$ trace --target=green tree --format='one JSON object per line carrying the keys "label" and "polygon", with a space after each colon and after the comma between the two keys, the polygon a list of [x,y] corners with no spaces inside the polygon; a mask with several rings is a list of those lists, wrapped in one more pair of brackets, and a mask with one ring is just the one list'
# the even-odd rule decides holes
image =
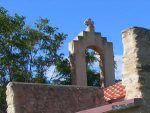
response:
{"label": "green tree", "polygon": [[58,33],[58,28],[54,27],[53,27],[49,24],[49,20],[41,18],[35,23],[33,28],[25,24],[25,17],[16,14],[13,16],[9,15],[7,10],[2,7],[0,7],[0,110],[1,108],[4,113],[5,105],[5,87],[8,82],[11,81],[32,82],[45,83],[47,82],[46,73],[47,69],[51,66],[54,65],[57,60],[60,59],[61,54],[58,53],[58,51],[61,46],[67,35],[63,33]]}
{"label": "green tree", "polygon": [[64,58],[63,56],[58,60],[57,61],[55,65],[56,67],[56,73],[54,74],[57,74],[53,77],[51,82],[53,83],[51,84],[65,85],[71,85],[71,71],[70,62],[68,58]]}
{"label": "green tree", "polygon": [[15,16],[10,16],[4,8],[0,8],[0,75],[1,77],[9,79],[11,81],[20,81],[31,82],[35,76],[45,76],[45,73],[48,68],[56,62],[56,61],[60,56],[60,54],[58,54],[58,50],[66,37],[66,34],[57,32],[58,28],[49,26],[49,20],[40,18],[38,22],[34,24],[36,25],[32,28],[26,25],[24,19],[26,19],[22,16],[18,16],[16,13]]}

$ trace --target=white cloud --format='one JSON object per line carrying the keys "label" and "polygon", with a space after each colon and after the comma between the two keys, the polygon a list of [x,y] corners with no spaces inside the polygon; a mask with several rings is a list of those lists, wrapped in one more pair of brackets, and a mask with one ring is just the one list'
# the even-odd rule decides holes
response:
{"label": "white cloud", "polygon": [[[122,79],[121,72],[122,74],[122,55],[116,54],[114,58],[114,61],[115,59],[117,66],[116,64],[117,68],[116,70],[115,68],[115,77],[118,81],[118,79]],[[97,69],[95,70],[99,71],[99,62],[94,62],[93,67],[92,65],[93,69]],[[99,56],[95,56],[98,57],[99,59]]]}
{"label": "white cloud", "polygon": [[46,77],[51,78],[55,76],[56,75],[55,70],[55,66],[51,66],[46,72]]}
{"label": "white cloud", "polygon": [[[122,79],[121,72],[122,74],[122,55],[116,54],[114,60],[115,60],[117,65],[117,69],[115,69],[115,77],[118,81],[118,79]],[[94,62],[93,66],[94,64],[93,68],[96,68],[94,69],[99,70],[99,62]],[[100,57],[98,56],[97,56],[98,58]]]}
{"label": "white cloud", "polygon": [[[50,79],[53,79],[57,74],[55,65],[52,65],[51,68],[50,66],[46,72],[46,77]],[[64,56],[64,58],[68,58],[68,56]]]}
{"label": "white cloud", "polygon": [[122,79],[121,72],[122,74],[122,55],[115,55],[114,61],[115,60],[117,65],[117,69],[115,71],[115,78],[118,79]]}

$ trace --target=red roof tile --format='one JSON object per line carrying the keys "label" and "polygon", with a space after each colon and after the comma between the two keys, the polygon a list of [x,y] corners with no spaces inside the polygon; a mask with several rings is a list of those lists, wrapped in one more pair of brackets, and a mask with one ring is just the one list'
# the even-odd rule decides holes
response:
{"label": "red roof tile", "polygon": [[108,101],[118,99],[125,97],[126,91],[125,93],[125,88],[122,84],[122,82],[118,82],[116,83],[111,86],[109,86],[103,89],[104,93],[104,97],[106,101]]}

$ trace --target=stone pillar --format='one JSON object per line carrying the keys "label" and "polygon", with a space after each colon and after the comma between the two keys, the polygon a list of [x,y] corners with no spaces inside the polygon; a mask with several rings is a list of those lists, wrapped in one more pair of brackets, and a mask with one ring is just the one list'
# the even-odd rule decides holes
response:
{"label": "stone pillar", "polygon": [[104,72],[105,76],[104,80],[105,78],[105,84],[104,82],[105,86],[107,86],[111,85],[115,83],[115,79],[114,68],[114,57],[113,50],[113,46],[111,42],[108,43],[107,42],[105,46],[104,57],[105,55],[104,60]]}
{"label": "stone pillar", "polygon": [[85,86],[87,86],[87,82],[86,67],[85,52],[84,48],[81,47],[83,46],[79,46],[78,42],[74,41],[70,43],[69,44],[69,48],[71,64],[71,73],[72,77],[71,75],[72,79],[71,78],[72,82],[72,85]]}
{"label": "stone pillar", "polygon": [[102,56],[98,55],[100,56],[99,60],[100,58],[99,62],[99,66],[101,70],[100,71],[100,82],[101,88],[105,87],[105,82],[104,80],[105,76],[104,78],[105,74],[104,71],[105,73],[104,64],[104,56]]}
{"label": "stone pillar", "polygon": [[122,32],[123,50],[124,48],[123,55],[123,64],[122,79],[124,86],[125,84],[126,90],[126,99],[139,98],[143,98],[147,106],[148,105],[150,104],[150,30],[138,27],[132,27],[127,29],[126,29]]}

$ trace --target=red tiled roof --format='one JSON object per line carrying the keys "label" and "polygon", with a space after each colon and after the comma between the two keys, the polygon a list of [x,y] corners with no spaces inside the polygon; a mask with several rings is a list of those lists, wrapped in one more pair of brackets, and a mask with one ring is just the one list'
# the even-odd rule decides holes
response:
{"label": "red tiled roof", "polygon": [[122,84],[122,82],[118,82],[116,83],[111,86],[109,86],[103,89],[104,93],[104,97],[106,101],[108,101],[118,99],[125,97],[126,91],[125,93],[125,88]]}

